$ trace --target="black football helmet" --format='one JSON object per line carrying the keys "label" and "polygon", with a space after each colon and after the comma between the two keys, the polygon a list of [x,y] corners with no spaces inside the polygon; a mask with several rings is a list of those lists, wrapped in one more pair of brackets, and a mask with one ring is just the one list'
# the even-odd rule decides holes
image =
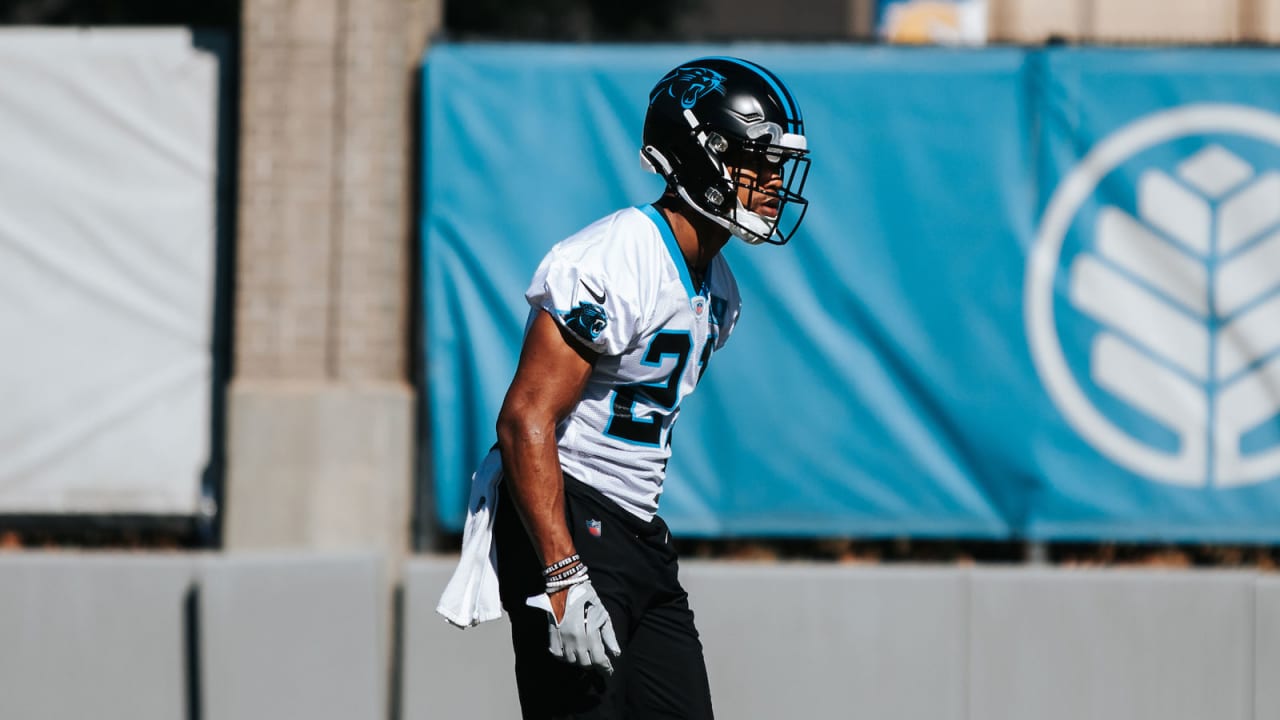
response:
{"label": "black football helmet", "polygon": [[[686,62],[664,76],[651,92],[643,130],[642,166],[663,176],[671,190],[699,212],[751,245],[766,242],[780,245],[788,242],[798,227],[808,207],[802,193],[808,172],[808,150],[800,108],[787,88],[771,71],[755,63],[731,57],[707,57]],[[750,193],[745,204],[739,199],[738,187],[746,187]],[[757,181],[760,175],[776,176],[781,180]]]}

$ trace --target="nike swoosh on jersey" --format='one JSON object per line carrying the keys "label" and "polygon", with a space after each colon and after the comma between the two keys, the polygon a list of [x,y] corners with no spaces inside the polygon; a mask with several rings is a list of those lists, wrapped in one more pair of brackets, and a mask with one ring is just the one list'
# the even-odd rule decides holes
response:
{"label": "nike swoosh on jersey", "polygon": [[598,303],[603,304],[607,297],[607,291],[598,293],[586,284],[584,280],[580,280],[581,284]]}

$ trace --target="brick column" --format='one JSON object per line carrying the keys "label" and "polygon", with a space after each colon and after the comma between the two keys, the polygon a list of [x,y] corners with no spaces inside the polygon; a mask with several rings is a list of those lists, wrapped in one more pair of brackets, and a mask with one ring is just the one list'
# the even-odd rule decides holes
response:
{"label": "brick column", "polygon": [[229,392],[228,483],[224,507],[224,543],[227,548],[375,549],[386,554],[391,579],[409,548],[415,395],[408,379],[411,230],[410,81],[428,37],[442,22],[442,0],[244,0],[234,377]]}
{"label": "brick column", "polygon": [[1071,41],[1084,41],[1088,39],[1091,0],[988,0],[988,38],[993,42],[1041,43],[1055,36]]}
{"label": "brick column", "polygon": [[847,37],[863,39],[874,38],[877,32],[876,23],[876,17],[877,5],[876,0],[846,0],[845,32]]}
{"label": "brick column", "polygon": [[1265,33],[1264,6],[1274,0],[1142,0],[1111,1],[1107,0],[988,0],[990,36],[993,41],[1036,43],[1055,35],[1079,42],[1213,43],[1263,39]]}
{"label": "brick column", "polygon": [[236,379],[324,381],[328,376],[333,247],[337,236],[333,221],[339,92],[338,53],[343,0],[246,0],[243,6],[241,103],[234,360]]}
{"label": "brick column", "polygon": [[1280,41],[1280,0],[1241,0],[1241,23],[1242,39],[1253,42],[1275,43]]}
{"label": "brick column", "polygon": [[1092,40],[1106,42],[1113,41],[1170,43],[1210,43],[1238,41],[1242,38],[1239,25],[1241,13],[1239,0],[1180,0],[1176,2],[1161,0],[1130,0],[1120,3],[1094,0]]}

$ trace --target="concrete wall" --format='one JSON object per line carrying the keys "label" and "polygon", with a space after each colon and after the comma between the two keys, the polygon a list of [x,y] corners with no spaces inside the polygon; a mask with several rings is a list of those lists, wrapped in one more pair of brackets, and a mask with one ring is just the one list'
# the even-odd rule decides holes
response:
{"label": "concrete wall", "polygon": [[188,717],[189,664],[185,651],[188,597],[197,573],[197,561],[187,556],[157,557],[33,555],[0,556],[0,718],[19,720],[75,720],[85,718],[148,720],[171,720]]}
{"label": "concrete wall", "polygon": [[[442,720],[448,718],[519,718],[519,708],[514,681],[514,658],[510,645],[509,625],[505,618],[462,631],[447,623],[435,611],[441,593],[453,571],[454,558],[416,558],[407,563],[403,573],[403,651],[401,669],[401,720]],[[464,708],[468,709],[465,715],[455,714]]]}
{"label": "concrete wall", "polygon": [[266,556],[215,557],[203,562],[199,580],[199,650],[203,720],[235,720],[291,718],[384,718],[388,705],[388,655],[385,634],[387,603],[382,564],[373,556]]}
{"label": "concrete wall", "polygon": [[277,720],[284,718],[347,720],[387,717],[389,678],[383,616],[387,604],[381,557],[373,555],[139,555],[34,553],[0,556],[0,717],[9,720]]}
{"label": "concrete wall", "polygon": [[1252,720],[1254,700],[1255,577],[1249,574],[1209,573],[1006,571],[976,571],[970,575],[970,717],[986,720],[1073,720],[1087,718]]}
{"label": "concrete wall", "polygon": [[757,565],[685,563],[683,574],[703,639],[717,714],[733,718],[848,717],[962,720],[965,716],[967,647],[966,578],[962,572],[907,568],[889,571],[852,571],[847,568],[801,564],[767,569]]}
{"label": "concrete wall", "polygon": [[[1239,572],[947,568],[685,562],[683,573],[703,638],[718,716],[751,720],[803,717],[921,720],[1276,720],[1280,713],[1280,578]],[[506,619],[460,632],[433,612],[454,561],[451,557],[415,557],[404,566],[397,673],[389,663],[384,613],[389,605],[380,555],[252,554],[137,556],[32,553],[0,556],[0,718],[20,720],[242,720],[292,718],[331,720],[519,717]]]}
{"label": "concrete wall", "polygon": [[[1275,720],[1280,706],[1274,679],[1280,672],[1280,580],[1237,572],[1107,571],[707,563],[688,561],[681,568],[705,645],[717,716],[732,718],[848,717],[894,720],[1079,720]],[[472,717],[498,718],[518,716],[506,620],[462,632],[447,625],[432,611],[452,568],[450,560],[417,558],[405,567],[403,719],[462,717],[463,708],[480,707]]]}
{"label": "concrete wall", "polygon": [[1280,578],[1267,577],[1258,580],[1256,587],[1254,640],[1253,645],[1255,662],[1254,673],[1255,700],[1254,717],[1259,720],[1263,718],[1280,718],[1280,683],[1276,682],[1280,675]]}

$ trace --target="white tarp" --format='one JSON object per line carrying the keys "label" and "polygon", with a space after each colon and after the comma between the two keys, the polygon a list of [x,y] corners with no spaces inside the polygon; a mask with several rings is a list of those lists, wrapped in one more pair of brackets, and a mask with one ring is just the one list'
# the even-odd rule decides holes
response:
{"label": "white tarp", "polygon": [[191,514],[197,510],[201,474],[209,460],[212,318],[215,265],[217,58],[195,46],[186,30],[88,30],[21,29],[0,31],[0,370],[0,513],[102,513]]}

